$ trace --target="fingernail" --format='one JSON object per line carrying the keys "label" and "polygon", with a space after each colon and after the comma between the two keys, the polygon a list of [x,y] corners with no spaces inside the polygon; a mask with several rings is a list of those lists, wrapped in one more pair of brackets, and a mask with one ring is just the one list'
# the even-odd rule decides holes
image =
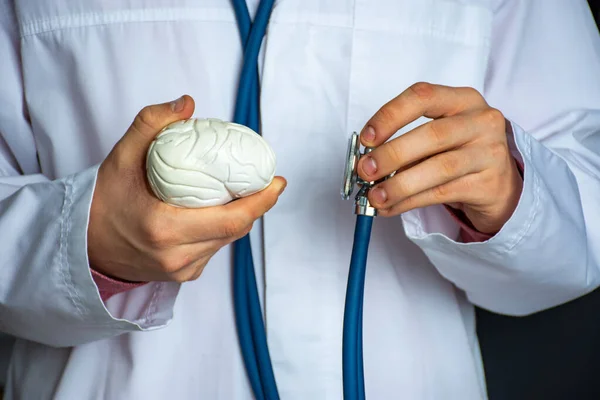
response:
{"label": "fingernail", "polygon": [[287,183],[282,183],[280,186],[279,190],[278,191],[278,196],[282,194],[284,191],[287,185]]}
{"label": "fingernail", "polygon": [[375,204],[382,204],[386,202],[387,198],[387,194],[385,190],[386,189],[376,187],[376,188],[372,189],[371,191],[371,195],[372,199]]}
{"label": "fingernail", "polygon": [[373,175],[377,172],[377,166],[375,161],[372,157],[368,156],[367,156],[364,161],[362,165],[362,168],[365,173],[366,174],[370,176]]}
{"label": "fingernail", "polygon": [[172,112],[177,113],[181,112],[183,110],[184,106],[184,97],[182,96],[176,100],[171,102],[170,104]]}
{"label": "fingernail", "polygon": [[372,126],[368,126],[363,130],[362,135],[363,139],[367,142],[373,142],[375,139],[375,131],[373,127]]}

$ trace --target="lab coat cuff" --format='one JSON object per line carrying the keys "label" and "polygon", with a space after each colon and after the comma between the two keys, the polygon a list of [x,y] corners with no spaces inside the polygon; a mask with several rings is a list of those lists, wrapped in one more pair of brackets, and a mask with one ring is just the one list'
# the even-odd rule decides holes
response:
{"label": "lab coat cuff", "polygon": [[[585,293],[597,286],[598,276],[595,270],[586,266],[587,243],[585,239],[585,222],[581,209],[581,200],[577,179],[564,159],[517,126],[512,124],[516,146],[523,158],[524,170],[523,190],[516,210],[508,221],[495,236],[482,243],[459,243],[449,238],[456,237],[445,233],[435,227],[434,213],[425,209],[405,214],[404,219],[406,233],[413,242],[418,245],[443,276],[465,292],[471,302],[495,312],[513,315],[526,315],[561,304]],[[573,269],[573,263],[580,265]]]}
{"label": "lab coat cuff", "polygon": [[165,326],[172,318],[174,305],[180,286],[176,283],[157,282],[133,289],[129,292],[113,296],[114,301],[103,302],[99,290],[92,277],[87,250],[87,232],[91,205],[97,177],[98,166],[65,178],[66,193],[63,218],[66,222],[62,237],[65,256],[63,265],[67,286],[68,295],[74,307],[87,324],[118,332],[149,330]]}
{"label": "lab coat cuff", "polygon": [[440,213],[433,207],[415,210],[405,213],[403,217],[405,232],[410,239],[423,247],[433,247],[458,248],[468,253],[476,253],[481,252],[482,256],[492,253],[496,254],[500,257],[504,253],[517,247],[533,226],[540,206],[540,180],[530,162],[531,158],[531,137],[515,124],[509,122],[509,142],[513,155],[520,167],[523,179],[523,188],[518,204],[512,215],[499,232],[480,241],[465,242],[460,241],[457,228],[449,228],[447,219],[440,218]]}
{"label": "lab coat cuff", "polygon": [[105,275],[98,272],[93,269],[90,269],[94,282],[98,289],[102,299],[105,302],[113,296],[119,293],[125,292],[141,286],[146,284],[149,282],[130,282],[118,280]]}

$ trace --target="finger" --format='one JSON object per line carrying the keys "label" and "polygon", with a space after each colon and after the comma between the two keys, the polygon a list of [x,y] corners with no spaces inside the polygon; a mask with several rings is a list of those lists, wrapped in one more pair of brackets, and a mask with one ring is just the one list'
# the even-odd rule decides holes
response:
{"label": "finger", "polygon": [[176,214],[170,223],[177,224],[177,230],[185,243],[197,242],[209,239],[236,239],[244,235],[256,220],[262,216],[273,207],[284,190],[287,183],[283,177],[275,177],[271,185],[262,191],[229,203],[225,205],[198,209],[172,208],[172,212]]}
{"label": "finger", "polygon": [[[209,240],[208,242],[196,243],[191,246],[199,246],[199,253],[198,260],[187,265],[177,272],[174,278],[182,282],[187,281],[192,281],[198,279],[201,275],[211,258],[220,250],[245,236],[250,232],[252,225],[251,225],[234,237],[223,239],[219,239]],[[207,247],[212,250],[208,251],[207,252]]]}
{"label": "finger", "polygon": [[482,128],[480,120],[470,113],[431,121],[422,125],[376,148],[359,160],[358,169],[359,176],[366,181],[376,181],[388,175],[394,171],[400,170],[411,164],[440,153],[461,146],[477,137]]}
{"label": "finger", "polygon": [[367,123],[361,134],[361,141],[363,145],[370,147],[378,146],[386,141],[401,128],[423,116],[434,119],[455,115],[466,110],[484,107],[486,103],[480,93],[471,88],[458,88],[431,84],[422,82],[413,85],[379,109]]}
{"label": "finger", "polygon": [[[170,280],[181,283],[195,280],[199,278],[210,260],[217,250],[206,253],[206,250],[204,250],[204,254],[197,259],[187,265],[176,271],[171,273],[168,275]],[[217,247],[214,248],[218,249]]]}
{"label": "finger", "polygon": [[207,242],[198,243],[191,245],[185,245],[186,247],[193,246],[197,248],[198,255],[194,257],[198,260],[196,260],[183,267],[175,273],[171,275],[174,280],[182,282],[187,281],[192,281],[198,279],[202,273],[205,267],[210,260],[218,251],[237,240],[249,234],[252,227],[252,224],[245,229],[241,231],[238,235],[224,239],[214,239]]}
{"label": "finger", "polygon": [[477,174],[470,174],[457,179],[416,194],[401,201],[388,208],[378,210],[378,215],[385,216],[393,216],[401,214],[414,209],[443,204],[459,203],[468,202],[479,196],[470,189],[474,186]]}
{"label": "finger", "polygon": [[408,169],[398,173],[391,178],[377,185],[369,191],[369,199],[374,208],[388,208],[406,199],[428,190],[455,180],[467,175],[482,171],[491,162],[481,155],[481,151],[473,146],[460,149],[442,153],[428,159]]}
{"label": "finger", "polygon": [[[127,151],[135,154],[144,156],[151,142],[162,129],[171,123],[181,120],[190,118],[194,111],[195,106],[194,101],[190,96],[185,95],[171,102],[148,106],[142,109],[135,118],[132,124],[123,138],[123,142],[129,145]],[[136,152],[132,148],[138,149]]]}

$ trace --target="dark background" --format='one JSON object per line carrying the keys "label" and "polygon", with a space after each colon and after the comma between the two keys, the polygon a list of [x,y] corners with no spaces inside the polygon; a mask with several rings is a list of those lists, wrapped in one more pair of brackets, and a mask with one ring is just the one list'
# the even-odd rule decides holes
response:
{"label": "dark background", "polygon": [[[593,293],[559,307],[529,316],[518,318],[496,315],[480,309],[477,310],[477,328],[485,367],[489,398],[495,400],[600,400],[600,288]],[[588,0],[596,21],[600,27],[600,8],[597,0]]]}

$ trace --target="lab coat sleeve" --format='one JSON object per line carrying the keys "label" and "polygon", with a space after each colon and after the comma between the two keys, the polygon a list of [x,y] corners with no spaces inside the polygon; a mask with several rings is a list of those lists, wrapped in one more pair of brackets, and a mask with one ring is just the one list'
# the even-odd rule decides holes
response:
{"label": "lab coat sleeve", "polygon": [[0,327],[0,331],[18,337],[54,346],[71,346],[121,334],[125,332],[158,328],[166,324],[172,318],[172,307],[180,285],[168,283],[153,283],[116,296],[104,305],[92,279],[87,257],[86,235],[89,212],[97,171],[97,166],[57,180],[50,180],[40,172],[33,132],[26,113],[18,48],[18,39],[11,2],[0,0]]}
{"label": "lab coat sleeve", "polygon": [[403,215],[405,232],[425,253],[441,274],[466,293],[471,302],[489,310],[510,315],[525,315],[558,305],[588,293],[600,285],[600,39],[586,1],[539,0],[523,1],[506,0],[501,3],[496,11],[485,94],[488,103],[502,111],[510,122],[508,135],[516,156],[524,163],[524,186],[518,206],[511,218],[494,237],[481,243],[460,243],[454,240],[457,229],[439,207],[416,210]]}

